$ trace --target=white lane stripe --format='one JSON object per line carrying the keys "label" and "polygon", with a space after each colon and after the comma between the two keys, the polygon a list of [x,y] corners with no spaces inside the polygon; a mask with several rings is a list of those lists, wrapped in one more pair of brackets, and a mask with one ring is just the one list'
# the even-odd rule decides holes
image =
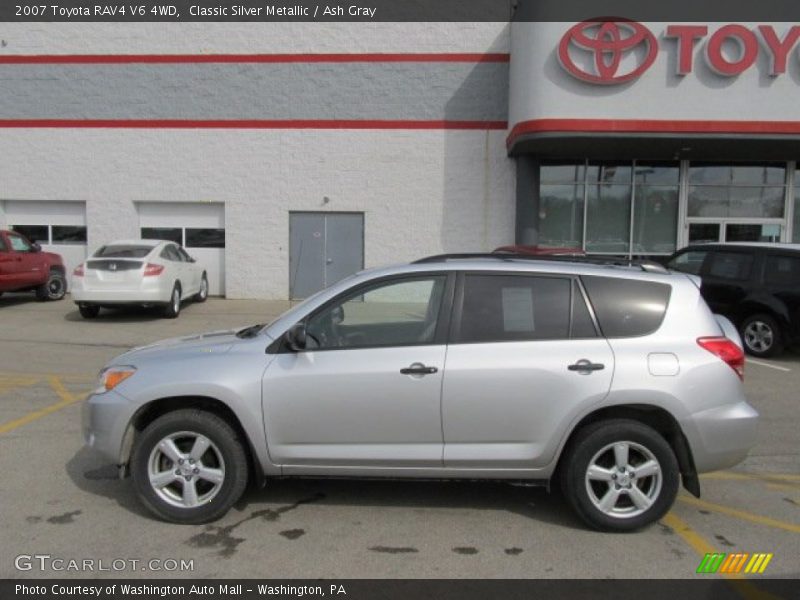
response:
{"label": "white lane stripe", "polygon": [[747,364],[753,364],[770,368],[786,372],[791,372],[791,369],[784,367],[756,360],[750,359],[746,359]]}

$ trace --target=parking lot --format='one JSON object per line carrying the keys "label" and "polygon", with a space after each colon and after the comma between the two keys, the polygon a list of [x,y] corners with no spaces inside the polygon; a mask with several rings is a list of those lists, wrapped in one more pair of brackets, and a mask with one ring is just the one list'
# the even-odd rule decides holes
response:
{"label": "parking lot", "polygon": [[[681,578],[693,576],[705,552],[773,553],[763,577],[797,577],[800,572],[800,354],[793,352],[774,360],[748,361],[745,380],[749,398],[762,415],[759,443],[745,462],[732,470],[702,476],[702,500],[682,492],[671,513],[655,526],[636,534],[614,535],[588,531],[559,500],[542,489],[497,483],[310,480],[277,480],[262,490],[251,490],[221,522],[203,526],[175,526],[156,521],[137,503],[130,480],[118,481],[115,469],[82,448],[79,405],[105,361],[128,348],[165,337],[267,321],[287,307],[287,303],[212,299],[201,305],[186,305],[178,320],[163,320],[151,312],[106,313],[96,320],[83,321],[72,302],[38,303],[21,294],[0,297],[0,528],[0,577],[89,576],[163,577],[442,578]],[[45,569],[17,570],[14,559],[21,554],[80,560],[126,561],[125,569],[91,573]],[[190,571],[153,572],[171,560],[192,562]]]}

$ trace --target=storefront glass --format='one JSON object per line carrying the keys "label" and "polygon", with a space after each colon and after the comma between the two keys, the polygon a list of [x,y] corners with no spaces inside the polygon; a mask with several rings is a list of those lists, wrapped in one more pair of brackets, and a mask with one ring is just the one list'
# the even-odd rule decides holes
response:
{"label": "storefront glass", "polygon": [[794,177],[794,203],[793,226],[793,234],[792,238],[794,243],[800,243],[800,169],[796,169]]}
{"label": "storefront glass", "polygon": [[634,198],[632,254],[669,254],[675,250],[678,224],[679,177],[680,171],[677,163],[642,163],[636,162],[634,177],[635,193]]}
{"label": "storefront glass", "polygon": [[784,218],[785,181],[785,165],[738,166],[697,163],[691,163],[689,172],[688,218]]}
{"label": "storefront glass", "polygon": [[539,244],[543,246],[566,247],[582,247],[583,231],[585,165],[581,163],[565,165],[543,165],[540,170],[539,207],[538,217],[539,221]]}

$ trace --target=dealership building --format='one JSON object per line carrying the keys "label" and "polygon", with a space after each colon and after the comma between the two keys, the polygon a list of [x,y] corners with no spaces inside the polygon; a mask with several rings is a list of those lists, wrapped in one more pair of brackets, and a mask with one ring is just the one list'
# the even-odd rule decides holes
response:
{"label": "dealership building", "polygon": [[611,21],[602,23],[85,23],[0,25],[0,228],[16,228],[63,255],[72,268],[98,247],[119,238],[156,237],[178,241],[207,268],[212,293],[234,298],[299,299],[357,270],[443,252],[488,251],[507,244],[578,247],[591,254],[663,256],[693,241],[800,241],[800,26],[789,23],[682,23]]}

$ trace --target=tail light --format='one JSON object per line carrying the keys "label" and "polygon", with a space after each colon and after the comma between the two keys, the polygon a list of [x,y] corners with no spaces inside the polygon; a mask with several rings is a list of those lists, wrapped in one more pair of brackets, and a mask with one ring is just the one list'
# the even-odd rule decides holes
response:
{"label": "tail light", "polygon": [[743,380],[744,374],[744,354],[741,348],[731,340],[725,337],[702,337],[697,339],[698,345],[720,358],[735,371],[741,380]]}
{"label": "tail light", "polygon": [[144,277],[155,276],[159,276],[164,270],[164,266],[150,263],[147,263],[144,270]]}
{"label": "tail light", "polygon": [[73,276],[76,277],[83,277],[84,275],[84,268],[83,264],[79,264],[73,271]]}

